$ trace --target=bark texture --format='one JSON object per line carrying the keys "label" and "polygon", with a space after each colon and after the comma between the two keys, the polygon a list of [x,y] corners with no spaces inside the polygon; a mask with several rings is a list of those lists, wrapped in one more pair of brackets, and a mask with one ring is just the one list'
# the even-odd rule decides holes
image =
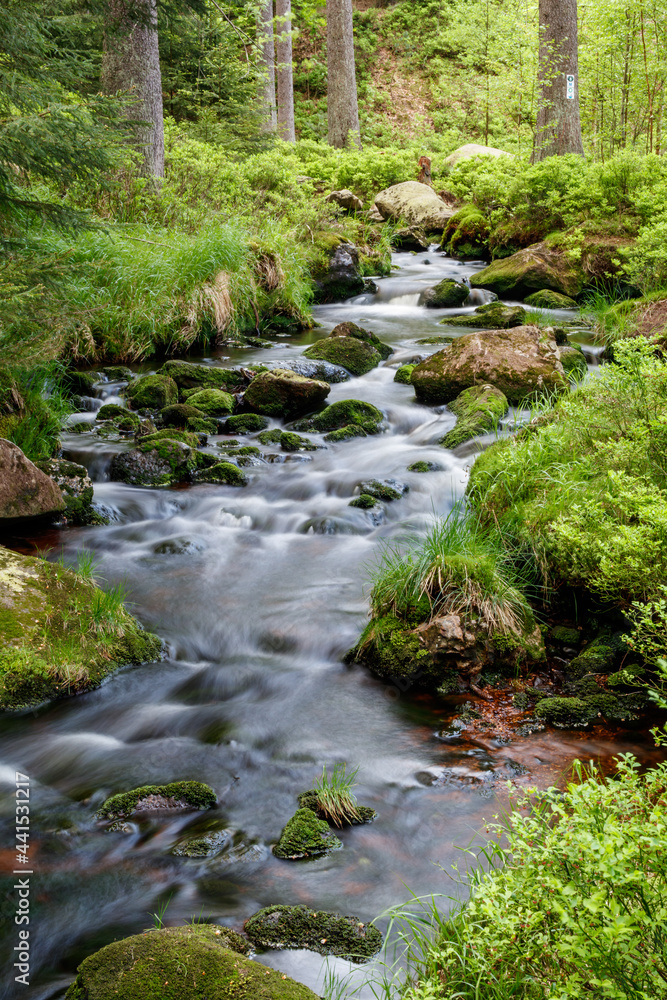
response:
{"label": "bark texture", "polygon": [[331,146],[342,148],[351,142],[357,146],[361,146],[360,136],[355,67],[352,9],[352,0],[327,0],[326,7],[327,16],[328,104],[328,141]]}
{"label": "bark texture", "polygon": [[295,142],[292,57],[291,10],[291,0],[276,0],[276,32],[275,43],[276,65],[277,99],[277,121],[278,135],[286,141]]}
{"label": "bark texture", "polygon": [[158,178],[164,177],[164,137],[162,92],[158,45],[157,18],[157,0],[107,0],[101,80],[103,90],[109,94],[126,93],[133,99],[126,112],[129,119],[144,123],[137,128],[133,141],[141,146],[144,159],[144,174]]}
{"label": "bark texture", "polygon": [[[540,44],[538,74],[538,83],[540,91],[533,156],[533,163],[551,156],[572,153],[583,155],[579,102],[577,0],[539,0]],[[567,75],[574,75],[574,99],[567,99]]]}
{"label": "bark texture", "polygon": [[261,64],[259,97],[265,112],[265,121],[264,130],[269,131],[275,131],[277,126],[276,88],[275,79],[275,56],[273,0],[264,0],[258,14],[257,27],[257,38]]}

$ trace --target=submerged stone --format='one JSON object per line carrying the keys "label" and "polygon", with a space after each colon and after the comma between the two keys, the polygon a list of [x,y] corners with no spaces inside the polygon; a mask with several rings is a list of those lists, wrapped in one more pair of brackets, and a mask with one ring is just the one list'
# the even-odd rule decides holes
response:
{"label": "submerged stone", "polygon": [[273,848],[273,853],[277,858],[294,860],[304,858],[315,857],[325,854],[334,849],[342,846],[340,842],[331,831],[327,823],[319,819],[311,809],[300,808],[288,822],[282,831],[279,841]]}
{"label": "submerged stone", "polygon": [[161,785],[148,785],[139,787],[126,792],[117,794],[108,798],[96,813],[96,817],[101,820],[111,820],[124,819],[137,814],[152,812],[181,812],[212,809],[217,803],[217,797],[212,788],[206,784],[195,781],[179,781]]}
{"label": "submerged stone", "polygon": [[410,488],[408,484],[392,479],[376,480],[365,481],[359,484],[359,487],[362,495],[366,494],[379,500],[390,502],[400,499],[403,495],[409,492]]}
{"label": "submerged stone", "polygon": [[172,848],[170,852],[173,856],[196,858],[213,856],[225,847],[231,840],[231,830],[224,829],[206,833],[186,839]]}
{"label": "submerged stone", "polygon": [[334,955],[359,963],[367,961],[381,949],[383,940],[382,934],[372,923],[365,924],[356,917],[314,910],[304,905],[291,906],[275,905],[260,910],[246,921],[244,929],[251,941],[258,947],[281,949],[286,948],[303,948],[325,955]]}

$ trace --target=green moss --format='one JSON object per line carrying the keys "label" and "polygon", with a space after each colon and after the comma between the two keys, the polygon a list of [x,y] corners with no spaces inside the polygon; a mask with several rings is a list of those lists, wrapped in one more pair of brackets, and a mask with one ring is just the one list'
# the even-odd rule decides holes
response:
{"label": "green moss", "polygon": [[420,295],[419,304],[432,308],[453,308],[461,306],[469,298],[470,290],[465,283],[446,278],[432,288],[428,289]]}
{"label": "green moss", "polygon": [[562,346],[559,350],[559,354],[560,360],[565,372],[572,381],[580,381],[588,374],[588,368],[586,360],[581,349],[573,346]]}
{"label": "green moss", "polygon": [[103,368],[103,372],[111,382],[131,381],[135,376],[135,374],[129,367],[121,365],[111,365]]}
{"label": "green moss", "polygon": [[154,796],[173,801],[180,806],[198,810],[213,809],[217,803],[217,796],[211,787],[203,783],[194,781],[178,781],[162,785],[150,785],[142,786],[126,792],[117,794],[108,798],[96,813],[96,818],[104,820],[112,820],[126,818],[141,810],[145,799]]}
{"label": "green moss", "polygon": [[418,473],[426,473],[435,471],[439,471],[441,467],[434,463],[421,460],[413,463],[407,467],[408,471]]}
{"label": "green moss", "polygon": [[529,321],[529,316],[521,306],[507,306],[500,302],[493,302],[479,307],[471,315],[447,317],[440,320],[440,325],[488,329],[506,329],[526,325]]}
{"label": "green moss", "polygon": [[66,993],[66,1000],[196,1000],[318,1000],[309,989],[278,972],[246,958],[247,944],[240,936],[227,928],[213,925],[200,924],[192,926],[159,929],[114,942],[87,958],[79,965],[77,978]]}
{"label": "green moss", "polygon": [[327,823],[319,819],[312,810],[303,808],[298,810],[285,826],[278,842],[273,848],[273,852],[276,857],[283,859],[296,859],[314,857],[327,853],[331,850],[342,846],[340,842],[331,832]]}
{"label": "green moss", "polygon": [[190,419],[205,418],[204,412],[189,404],[181,404],[177,403],[161,409],[160,415],[166,427],[185,428]]}
{"label": "green moss", "polygon": [[102,381],[102,376],[100,372],[96,371],[79,371],[71,369],[64,373],[62,380],[63,386],[68,392],[84,396],[94,396],[94,387]]}
{"label": "green moss", "polygon": [[256,446],[246,445],[248,446],[237,447],[230,450],[228,454],[236,456],[255,456],[260,457],[262,453],[260,449]]}
{"label": "green moss", "polygon": [[313,910],[305,905],[290,906],[274,905],[259,911],[246,921],[244,929],[255,946],[269,948],[304,948],[325,955],[335,955],[354,962],[366,962],[382,948],[382,934],[374,925],[361,922],[357,917]]}
{"label": "green moss", "polygon": [[466,205],[455,213],[449,221],[443,233],[441,246],[448,254],[465,260],[470,259],[488,258],[488,240],[490,229],[488,222],[479,209],[473,205]]}
{"label": "green moss", "polygon": [[445,345],[453,343],[455,338],[451,336],[441,335],[437,335],[417,340],[416,343],[420,345]]}
{"label": "green moss", "polygon": [[199,439],[196,433],[180,429],[165,428],[155,432],[142,438],[139,443],[139,447],[143,450],[149,450],[154,445],[164,440],[181,442],[191,448],[196,448],[199,443]]}
{"label": "green moss", "polygon": [[282,449],[287,452],[312,451],[316,450],[316,446],[310,440],[295,433],[286,431],[281,433],[280,438],[280,445]]}
{"label": "green moss", "polygon": [[509,406],[507,398],[501,391],[490,385],[478,385],[465,390],[449,404],[449,408],[458,418],[456,425],[440,442],[443,447],[453,448],[472,438],[495,428],[502,417],[507,413]]}
{"label": "green moss", "polygon": [[319,432],[329,432],[353,425],[357,425],[369,434],[379,433],[384,418],[382,412],[376,407],[366,402],[351,399],[338,401],[328,406],[313,418],[312,423],[313,429]]}
{"label": "green moss", "polygon": [[268,425],[268,420],[263,416],[259,414],[238,414],[227,419],[224,426],[224,432],[243,435],[264,430]]}
{"label": "green moss", "polygon": [[216,420],[212,418],[194,417],[189,417],[186,422],[186,428],[194,432],[209,435],[213,435],[218,433],[218,424]]}
{"label": "green moss", "polygon": [[587,674],[607,673],[613,665],[615,660],[614,651],[608,646],[604,640],[595,640],[572,660],[569,666],[569,673],[574,676],[583,676]]}
{"label": "green moss", "polygon": [[432,656],[421,644],[418,637],[407,623],[390,614],[372,620],[363,632],[358,644],[348,655],[347,659],[362,662],[381,678],[389,680],[413,681],[418,678],[435,676],[437,672]]}
{"label": "green moss", "polygon": [[363,493],[354,499],[347,505],[352,507],[364,509],[369,509],[376,506],[378,502],[377,498],[367,493]]}
{"label": "green moss", "polygon": [[332,331],[330,337],[351,337],[369,344],[377,350],[383,360],[390,357],[394,352],[392,348],[381,341],[375,334],[370,331],[366,330],[351,322],[344,322],[337,325]]}
{"label": "green moss", "polygon": [[159,370],[158,374],[171,377],[185,398],[187,398],[186,390],[197,390],[209,388],[231,391],[242,389],[244,382],[243,376],[237,371],[220,367],[196,364],[178,360],[169,360]]}
{"label": "green moss", "polygon": [[289,419],[320,409],[330,391],[330,385],[325,381],[307,378],[288,369],[276,369],[261,373],[254,378],[247,389],[244,398],[244,407],[267,416]]}
{"label": "green moss", "polygon": [[578,629],[571,628],[563,626],[556,626],[549,630],[548,637],[549,639],[564,646],[574,647],[579,646],[581,639],[581,634]]}
{"label": "green moss", "polygon": [[324,338],[307,348],[304,352],[304,356],[310,359],[323,360],[344,367],[353,375],[360,376],[374,369],[383,358],[377,349],[367,342],[351,337],[336,337]]}
{"label": "green moss", "polygon": [[354,424],[350,424],[330,432],[324,436],[324,440],[330,442],[340,442],[349,440],[355,437],[367,437],[367,431],[361,426]]}
{"label": "green moss", "polygon": [[234,411],[235,402],[234,398],[230,393],[217,389],[210,388],[198,391],[188,396],[187,401],[188,405],[195,407],[207,415],[219,416],[230,414]]}
{"label": "green moss", "polygon": [[577,308],[577,304],[575,300],[561,293],[553,291],[549,289],[542,289],[529,295],[525,299],[525,303],[535,308],[542,309],[572,309]]}
{"label": "green moss", "polygon": [[542,720],[551,724],[558,728],[579,728],[588,724],[597,714],[595,708],[589,704],[588,699],[564,697],[545,697],[537,703],[535,710],[535,715]]}
{"label": "green moss", "polygon": [[164,374],[155,374],[140,377],[132,382],[127,388],[125,392],[126,397],[131,403],[134,409],[146,409],[161,410],[165,407],[176,403],[178,398],[178,389],[175,381]]}
{"label": "green moss", "polygon": [[229,841],[231,833],[227,830],[217,830],[194,837],[189,838],[175,846],[170,852],[173,856],[194,858],[207,857],[217,854]]}
{"label": "green moss", "polygon": [[405,364],[398,368],[394,376],[394,382],[407,385],[411,384],[410,376],[416,365],[412,364]]}
{"label": "green moss", "polygon": [[96,421],[108,420],[112,420],[117,417],[128,418],[139,423],[137,416],[125,407],[115,404],[105,404],[96,412]]}
{"label": "green moss", "polygon": [[226,462],[219,462],[198,473],[197,478],[198,482],[214,483],[240,487],[247,486],[248,482],[247,478],[243,472],[237,466],[232,463]]}
{"label": "green moss", "polygon": [[643,680],[646,674],[646,668],[639,664],[633,663],[623,667],[621,670],[607,676],[607,684],[609,688],[630,687],[634,687]]}
{"label": "green moss", "polygon": [[362,483],[360,487],[363,495],[369,495],[378,500],[389,502],[401,499],[403,493],[386,483],[376,480],[370,480]]}

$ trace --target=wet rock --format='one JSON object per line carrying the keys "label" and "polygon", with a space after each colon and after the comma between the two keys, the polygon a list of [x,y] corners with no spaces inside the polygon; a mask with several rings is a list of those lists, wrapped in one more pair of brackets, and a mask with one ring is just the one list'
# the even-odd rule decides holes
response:
{"label": "wet rock", "polygon": [[170,852],[173,856],[193,858],[210,857],[220,852],[231,840],[231,830],[224,829],[201,834],[197,836],[188,838],[175,846]]}
{"label": "wet rock", "polygon": [[234,411],[235,399],[230,393],[218,389],[210,388],[197,391],[191,395],[188,395],[187,404],[198,409],[208,416],[226,416]]}
{"label": "wet rock", "polygon": [[393,349],[389,346],[383,343],[376,335],[352,322],[343,322],[334,327],[329,336],[332,337],[351,337],[370,344],[377,350],[381,357],[385,360],[394,353]]}
{"label": "wet rock", "polygon": [[279,841],[273,848],[273,854],[277,857],[283,859],[297,859],[321,856],[334,849],[342,846],[339,840],[334,836],[326,822],[318,818],[311,809],[300,808],[288,822],[282,831]]}
{"label": "wet rock", "polygon": [[103,379],[102,373],[98,371],[78,371],[70,368],[62,377],[62,384],[69,392],[83,396],[94,396],[95,392],[95,386],[99,384]]}
{"label": "wet rock", "polygon": [[322,360],[311,360],[302,356],[292,359],[284,359],[274,362],[275,368],[286,369],[308,378],[319,380],[332,384],[341,383],[350,379],[350,374],[344,367]]}
{"label": "wet rock", "polygon": [[407,467],[408,471],[418,473],[425,473],[437,471],[441,471],[442,467],[433,462],[420,460],[413,463]]}
{"label": "wet rock", "polygon": [[584,273],[580,263],[575,262],[563,252],[544,242],[526,248],[511,256],[497,260],[481,271],[471,276],[470,283],[472,288],[485,288],[494,292],[501,298],[524,299],[532,293],[546,289],[564,294],[571,298],[577,298],[581,293],[585,285]]}
{"label": "wet rock", "polygon": [[197,473],[196,480],[203,483],[222,484],[232,486],[243,487],[248,485],[248,480],[244,473],[235,464],[228,462],[219,462]]}
{"label": "wet rock", "polygon": [[85,467],[63,459],[51,459],[44,462],[38,463],[40,469],[54,481],[61,491],[65,504],[63,515],[67,523],[79,526],[83,525],[108,523],[108,519],[93,503],[94,487]]}
{"label": "wet rock", "polygon": [[149,931],[110,944],[85,959],[78,968],[77,978],[66,994],[66,1000],[151,1000],[317,1000],[316,995],[306,987],[274,970],[244,957],[248,950],[247,943],[237,934],[225,927],[206,924],[198,924]]}
{"label": "wet rock", "polygon": [[446,325],[491,329],[505,329],[522,326],[530,321],[529,316],[521,306],[511,307],[496,301],[477,307],[474,313],[470,315],[443,318],[439,323]]}
{"label": "wet rock", "polygon": [[139,420],[138,416],[123,405],[113,404],[105,404],[96,412],[95,420],[98,421],[112,420],[116,418],[127,418],[139,425]]}
{"label": "wet rock", "polygon": [[363,509],[370,509],[376,506],[379,502],[376,497],[368,493],[361,493],[359,496],[354,498],[347,506]]}
{"label": "wet rock", "polygon": [[448,166],[453,167],[462,160],[483,156],[487,156],[495,158],[503,156],[510,156],[512,155],[503,150],[474,143],[469,143],[458,148],[445,159],[445,162]]}
{"label": "wet rock", "polygon": [[329,337],[322,339],[311,345],[304,352],[304,357],[311,359],[319,359],[344,367],[353,375],[360,376],[370,371],[378,365],[382,359],[380,352],[371,344],[353,337],[343,336]]}
{"label": "wet rock", "polygon": [[463,335],[448,348],[433,355],[417,366],[412,374],[412,383],[419,401],[431,405],[450,403],[465,389],[481,382],[491,384],[504,393],[511,404],[517,404],[528,396],[536,396],[555,391],[563,391],[568,385],[555,341],[547,332],[533,326],[523,326],[511,330],[485,331]]}
{"label": "wet rock", "polygon": [[367,433],[362,426],[354,424],[350,424],[324,435],[324,440],[333,443],[346,441],[356,437],[366,437]]}
{"label": "wet rock", "polygon": [[466,301],[470,293],[470,289],[465,283],[456,281],[452,279],[442,279],[437,285],[422,292],[419,299],[419,304],[431,308],[452,308],[460,306]]}
{"label": "wet rock", "polygon": [[245,386],[248,380],[244,374],[237,370],[176,360],[169,360],[159,370],[158,374],[171,378],[183,394],[183,398],[187,398],[185,390],[198,390],[208,388],[214,388],[230,392],[239,391]]}
{"label": "wet rock", "polygon": [[280,434],[280,446],[284,451],[292,453],[303,451],[312,451],[317,450],[317,446],[313,444],[310,440],[295,433],[286,431]]}
{"label": "wet rock", "polygon": [[279,444],[283,432],[280,428],[276,428],[269,431],[262,431],[257,438],[262,445],[267,446]]}
{"label": "wet rock", "polygon": [[[381,410],[365,401],[352,400],[341,400],[329,405],[312,419],[311,426],[317,432],[329,432],[355,425],[361,428],[368,434],[374,434],[379,433],[384,417]],[[307,430],[306,426],[297,430]]]}
{"label": "wet rock", "polygon": [[571,661],[568,673],[573,677],[582,677],[588,674],[608,673],[613,667],[615,660],[615,652],[605,638],[593,640],[582,652]]}
{"label": "wet rock", "polygon": [[332,191],[325,199],[326,202],[335,204],[346,211],[356,212],[363,210],[363,202],[351,191],[347,189]]}
{"label": "wet rock", "polygon": [[553,641],[565,646],[579,646],[582,637],[579,629],[563,626],[555,626],[548,632],[548,638]]}
{"label": "wet rock", "polygon": [[53,518],[65,510],[66,504],[61,491],[54,481],[29,460],[18,446],[4,439],[0,439],[0,524],[24,519],[41,518]]}
{"label": "wet rock", "polygon": [[124,393],[134,409],[142,409],[161,410],[165,407],[176,403],[178,398],[178,389],[174,380],[164,374],[154,374],[140,377],[132,382]]}
{"label": "wet rock", "polygon": [[195,810],[205,810],[214,808],[217,803],[216,794],[210,786],[196,781],[179,781],[161,785],[146,785],[112,796],[105,801],[96,814],[97,819],[109,821],[128,818],[133,815],[154,812],[185,812]]}
{"label": "wet rock", "polygon": [[129,382],[133,380],[135,376],[135,374],[129,367],[121,365],[111,365],[103,368],[103,372],[110,382]]}
{"label": "wet rock", "polygon": [[275,369],[255,377],[246,391],[244,399],[245,408],[264,415],[289,419],[319,409],[323,404],[330,391],[329,383],[306,378],[286,369]]}
{"label": "wet rock", "polygon": [[379,500],[388,502],[400,499],[405,494],[410,490],[409,485],[393,479],[387,479],[383,480],[375,480],[365,481],[359,484],[359,488],[362,494],[366,494]]}
{"label": "wet rock", "polygon": [[167,427],[186,428],[190,419],[205,418],[204,412],[189,404],[182,404],[176,403],[161,410],[160,415],[165,426]]}
{"label": "wet rock", "polygon": [[538,309],[573,309],[577,308],[577,302],[568,296],[553,290],[545,288],[533,293],[525,298],[526,304]]}
{"label": "wet rock", "polygon": [[394,376],[394,382],[410,385],[411,383],[411,375],[416,365],[412,364],[407,364],[399,367]]}
{"label": "wet rock", "polygon": [[444,345],[453,343],[456,338],[444,335],[439,335],[420,339],[416,342],[421,345],[427,345],[440,344]]}
{"label": "wet rock", "polygon": [[379,930],[371,924],[365,924],[356,917],[321,911],[315,911],[303,905],[291,906],[275,905],[260,910],[246,921],[244,929],[251,941],[258,947],[282,949],[287,948],[303,948],[325,955],[335,955],[353,962],[366,962],[381,949],[383,938]]}
{"label": "wet rock", "polygon": [[224,432],[227,433],[245,435],[264,430],[268,425],[269,421],[260,414],[240,414],[229,417],[224,424]]}
{"label": "wet rock", "polygon": [[364,281],[359,269],[359,251],[354,245],[334,237],[325,249],[328,257],[327,263],[317,269],[314,274],[315,296],[315,303],[326,303],[342,301],[353,296],[361,294],[364,289]]}
{"label": "wet rock", "polygon": [[114,456],[109,466],[109,478],[113,481],[118,481],[140,486],[166,486],[189,479],[197,466],[197,459],[192,446],[175,437],[161,437],[151,435],[142,441],[137,448]]}
{"label": "wet rock", "polygon": [[574,346],[563,346],[559,348],[561,363],[567,376],[574,381],[581,381],[588,373],[588,366],[582,350]]}
{"label": "wet rock", "polygon": [[307,534],[311,533],[315,534],[332,536],[337,535],[341,535],[360,534],[358,526],[343,518],[338,518],[330,516],[308,518],[298,529],[300,534]]}
{"label": "wet rock", "polygon": [[375,199],[375,205],[384,219],[403,219],[411,226],[419,226],[427,232],[442,231],[454,213],[452,208],[444,203],[431,186],[414,181],[407,181],[390,187],[380,192]]}
{"label": "wet rock", "polygon": [[417,226],[398,229],[391,237],[391,244],[394,249],[404,252],[415,252],[417,253],[427,251],[429,247],[429,239],[424,229]]}
{"label": "wet rock", "polygon": [[465,390],[449,404],[449,408],[458,418],[455,426],[440,442],[443,447],[454,448],[462,443],[497,427],[500,420],[507,413],[509,406],[507,398],[500,390],[490,385],[478,385]]}
{"label": "wet rock", "polygon": [[598,714],[596,708],[588,703],[587,699],[564,697],[547,697],[540,700],[535,709],[535,714],[540,720],[551,724],[558,728],[579,728],[587,726]]}

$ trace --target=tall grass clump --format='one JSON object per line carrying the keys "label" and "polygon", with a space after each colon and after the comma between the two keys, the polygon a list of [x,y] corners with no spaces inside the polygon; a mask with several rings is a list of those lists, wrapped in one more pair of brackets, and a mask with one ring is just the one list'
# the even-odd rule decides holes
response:
{"label": "tall grass clump", "polygon": [[24,367],[12,369],[10,374],[23,402],[23,408],[15,418],[0,419],[0,435],[5,436],[20,448],[31,461],[38,462],[51,458],[59,451],[61,429],[64,418],[72,411],[72,406],[61,386],[63,366],[56,362],[38,364],[30,369]]}
{"label": "tall grass clump", "polygon": [[354,786],[358,768],[347,774],[345,763],[336,763],[333,768],[331,775],[327,774],[326,764],[323,768],[321,777],[315,781],[315,785],[318,813],[338,827],[362,821],[357,807],[356,798],[352,792]]}
{"label": "tall grass clump", "polygon": [[421,611],[424,618],[432,618],[444,612],[482,620],[490,632],[522,634],[533,616],[523,590],[529,581],[519,573],[499,535],[483,526],[478,518],[457,506],[444,518],[439,519],[422,539],[405,548],[386,548],[372,581],[371,602],[372,615],[378,618],[391,613],[407,621],[415,611]]}
{"label": "tall grass clump", "polygon": [[462,881],[471,898],[450,920],[429,919],[422,930],[409,920],[409,952],[414,978],[404,991],[405,1000],[507,1000],[511,997],[534,1000],[575,1000],[590,996],[600,1000],[643,1000],[664,997],[667,986],[667,861],[663,845],[667,836],[667,763],[643,773],[631,754],[620,757],[616,776],[604,777],[592,762],[587,768],[575,761],[573,780],[562,794],[556,788],[518,800],[502,822],[490,824],[491,842],[477,851],[468,851],[478,862]]}

